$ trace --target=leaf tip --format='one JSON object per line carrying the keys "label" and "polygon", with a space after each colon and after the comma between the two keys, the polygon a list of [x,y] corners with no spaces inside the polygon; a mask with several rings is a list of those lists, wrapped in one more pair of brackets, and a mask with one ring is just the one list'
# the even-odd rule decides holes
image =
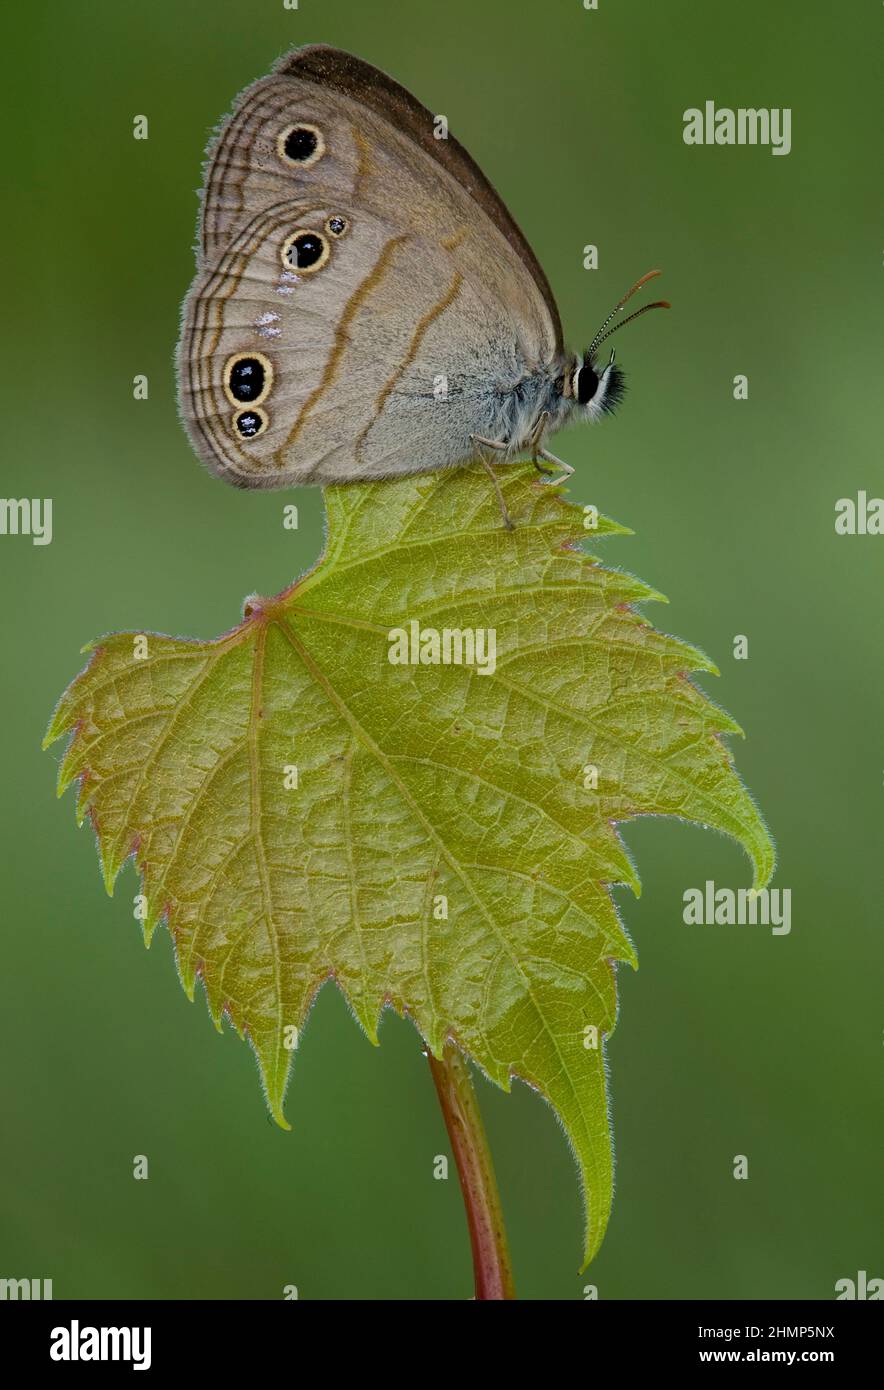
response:
{"label": "leaf tip", "polygon": [[53,711],[41,743],[41,750],[46,751],[70,726],[70,720],[68,706],[66,698],[67,691],[59,700]]}
{"label": "leaf tip", "polygon": [[635,601],[642,602],[658,602],[667,605],[671,604],[668,596],[661,591],[650,586],[646,586],[644,594]]}
{"label": "leaf tip", "polygon": [[[98,843],[100,869],[106,893],[109,897],[113,896],[115,886],[123,861],[116,852],[113,844],[104,842],[95,823],[95,818],[93,812],[92,819]],[[89,808],[84,806],[84,818]]]}
{"label": "leaf tip", "polygon": [[358,999],[350,1001],[352,1009],[358,1023],[373,1046],[380,1047],[379,1030],[381,1011],[369,998],[363,996]]}
{"label": "leaf tip", "polygon": [[751,856],[753,863],[753,883],[751,891],[754,896],[764,890],[772,879],[777,864],[776,846],[765,824],[759,814],[759,819],[763,831],[764,837],[760,844],[754,848]]}
{"label": "leaf tip", "polygon": [[285,1117],[283,1103],[289,1068],[286,1062],[281,1084],[278,1077],[272,1090],[269,1083],[269,1077],[265,1077],[265,1092],[271,1116],[280,1129],[287,1132],[291,1131],[292,1127]]}
{"label": "leaf tip", "polygon": [[593,529],[600,535],[609,536],[632,536],[636,534],[633,529],[608,517],[599,517],[599,525]]}

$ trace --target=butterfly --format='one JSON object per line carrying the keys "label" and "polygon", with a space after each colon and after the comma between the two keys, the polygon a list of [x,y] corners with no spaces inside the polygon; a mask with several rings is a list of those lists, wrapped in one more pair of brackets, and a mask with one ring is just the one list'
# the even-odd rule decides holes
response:
{"label": "butterfly", "polygon": [[184,302],[177,360],[179,404],[184,425],[199,456],[216,475],[241,488],[273,488],[391,478],[481,461],[492,479],[506,526],[512,525],[492,463],[529,453],[539,471],[562,482],[574,469],[546,449],[545,438],[573,418],[593,419],[613,410],[623,395],[623,376],[613,356],[602,366],[598,349],[617,328],[666,301],[648,304],[620,320],[625,304],[658,270],[645,275],[619,301],[582,355],[566,350],[554,295],[534,253],[499,196],[468,153],[404,87],[359,58],[323,44],[296,48],[241,94],[209,151],[201,202],[196,277]]}

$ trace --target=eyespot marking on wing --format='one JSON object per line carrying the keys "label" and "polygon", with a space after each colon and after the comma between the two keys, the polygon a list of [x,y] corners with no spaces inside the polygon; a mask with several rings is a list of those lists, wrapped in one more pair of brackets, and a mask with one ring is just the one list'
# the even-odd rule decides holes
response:
{"label": "eyespot marking on wing", "polygon": [[274,374],[273,365],[265,355],[257,351],[234,353],[226,362],[223,374],[223,383],[226,396],[233,406],[245,405],[256,406],[266,399],[272,387]]}
{"label": "eyespot marking on wing", "polygon": [[259,408],[252,408],[236,413],[233,418],[234,428],[243,439],[253,439],[264,433],[269,426],[269,420],[265,411]]}
{"label": "eyespot marking on wing", "polygon": [[326,148],[323,135],[318,126],[305,122],[299,122],[282,129],[277,138],[277,153],[284,164],[302,168],[309,167],[322,158]]}
{"label": "eyespot marking on wing", "polygon": [[284,269],[301,273],[315,273],[326,265],[330,256],[330,245],[325,233],[301,227],[286,238],[281,249],[281,258]]}

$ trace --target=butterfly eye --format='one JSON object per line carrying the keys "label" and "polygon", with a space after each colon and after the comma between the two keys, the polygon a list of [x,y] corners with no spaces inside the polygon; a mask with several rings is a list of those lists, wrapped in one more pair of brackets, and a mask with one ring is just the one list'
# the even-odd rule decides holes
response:
{"label": "butterfly eye", "polygon": [[316,126],[304,123],[299,123],[282,129],[277,140],[277,152],[284,163],[308,167],[318,161],[325,152],[325,143],[320,131]]}
{"label": "butterfly eye", "polygon": [[281,255],[283,265],[286,270],[312,273],[321,269],[328,261],[330,254],[330,245],[323,233],[302,229],[289,236],[283,244]]}
{"label": "butterfly eye", "polygon": [[249,409],[238,413],[234,416],[234,425],[240,436],[246,439],[252,439],[263,433],[268,427],[269,422],[266,413],[260,409]]}
{"label": "butterfly eye", "polygon": [[332,215],[325,223],[325,230],[331,235],[337,238],[343,236],[349,227],[349,223],[347,219],[339,215]]}
{"label": "butterfly eye", "polygon": [[232,404],[247,404],[256,405],[265,399],[271,389],[273,378],[273,368],[271,362],[261,353],[243,354],[239,353],[229,357],[225,365],[223,379],[226,393]]}
{"label": "butterfly eye", "polygon": [[598,389],[599,379],[595,371],[591,366],[585,365],[575,372],[572,384],[573,393],[579,404],[586,405],[593,399]]}

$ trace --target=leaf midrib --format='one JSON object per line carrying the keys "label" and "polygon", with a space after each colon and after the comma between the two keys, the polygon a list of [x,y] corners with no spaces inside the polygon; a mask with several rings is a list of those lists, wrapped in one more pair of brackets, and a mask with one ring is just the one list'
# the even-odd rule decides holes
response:
{"label": "leaf midrib", "polygon": [[[587,1134],[592,1132],[582,1098],[558,1042],[536,998],[530,981],[501,930],[456,859],[450,853],[435,828],[415,801],[409,789],[390,764],[386,756],[356,718],[288,624],[275,617],[273,622],[280,630],[295,652],[351,727],[366,749],[373,754],[412,810],[455,874],[461,881],[501,947],[506,952],[523,984],[541,1027],[559,1060],[562,1075],[567,1077],[570,1092]],[[596,1180],[599,1176],[595,1150],[591,1147],[585,1156],[592,1164]]]}

